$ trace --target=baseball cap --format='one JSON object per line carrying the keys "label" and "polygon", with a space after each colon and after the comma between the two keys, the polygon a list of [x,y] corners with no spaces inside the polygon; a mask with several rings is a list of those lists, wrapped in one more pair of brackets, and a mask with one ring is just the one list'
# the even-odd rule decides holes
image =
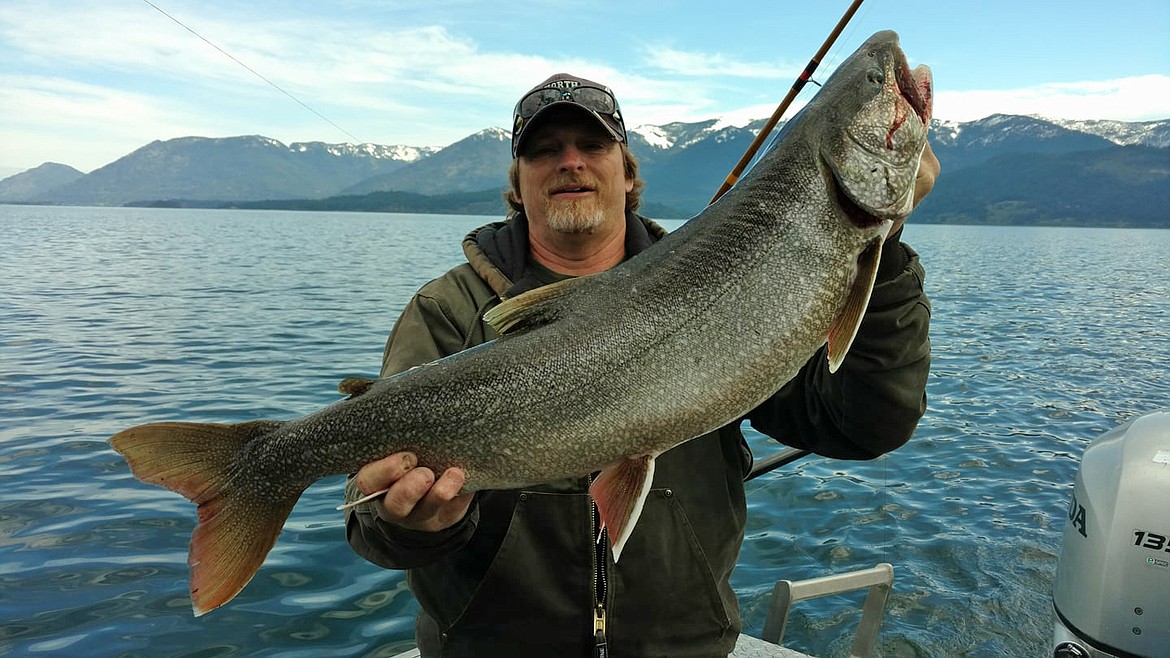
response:
{"label": "baseball cap", "polygon": [[558,73],[537,85],[524,95],[515,106],[512,136],[512,147],[513,157],[517,156],[521,142],[537,118],[549,108],[559,106],[575,106],[589,113],[618,141],[626,141],[626,133],[619,105],[611,90],[604,85],[565,73]]}

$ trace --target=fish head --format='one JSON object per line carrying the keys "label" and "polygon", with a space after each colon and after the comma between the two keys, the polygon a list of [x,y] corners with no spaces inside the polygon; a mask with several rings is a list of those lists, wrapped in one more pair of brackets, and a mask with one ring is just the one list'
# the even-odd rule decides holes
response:
{"label": "fish head", "polygon": [[932,109],[932,79],[930,69],[924,65],[911,70],[894,31],[881,31],[872,36],[834,72],[812,103],[821,106],[820,156],[829,170],[843,206],[855,224],[864,225],[887,220],[897,222],[909,215],[913,207],[915,183],[921,155],[925,147]]}

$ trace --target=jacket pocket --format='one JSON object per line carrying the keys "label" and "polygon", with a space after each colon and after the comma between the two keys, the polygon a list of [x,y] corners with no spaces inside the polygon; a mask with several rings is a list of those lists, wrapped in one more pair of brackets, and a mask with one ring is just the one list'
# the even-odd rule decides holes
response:
{"label": "jacket pocket", "polygon": [[444,655],[474,655],[475,651],[490,646],[495,656],[532,655],[534,645],[578,654],[588,649],[591,637],[593,568],[590,542],[591,504],[587,494],[575,494],[523,491],[514,493],[516,500],[507,529],[490,564],[474,587],[461,612],[443,630]]}
{"label": "jacket pocket", "polygon": [[713,564],[699,542],[695,529],[684,508],[670,488],[651,489],[639,521],[617,565],[611,565],[610,639],[620,646],[632,648],[636,655],[665,655],[676,656],[709,654],[727,644],[729,631],[738,632],[738,605],[729,581],[730,570],[735,565]]}

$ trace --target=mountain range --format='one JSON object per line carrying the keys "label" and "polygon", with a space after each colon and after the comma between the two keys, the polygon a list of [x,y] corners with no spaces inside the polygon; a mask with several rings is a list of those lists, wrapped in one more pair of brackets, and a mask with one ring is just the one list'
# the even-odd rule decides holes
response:
{"label": "mountain range", "polygon": [[[510,161],[510,133],[490,127],[443,148],[315,143],[285,144],[260,135],[220,138],[188,137],[152,142],[88,175],[62,164],[48,163],[0,181],[0,202],[82,205],[149,205],[500,214],[505,210],[501,195]],[[1170,227],[1170,120],[1138,122],[1052,120],[1034,116],[994,115],[972,122],[932,122],[931,144],[944,170],[934,190],[915,213],[915,222]],[[715,120],[636,127],[629,132],[629,143],[647,183],[642,211],[651,217],[686,218],[701,210],[766,122],[762,119],[736,127]]]}

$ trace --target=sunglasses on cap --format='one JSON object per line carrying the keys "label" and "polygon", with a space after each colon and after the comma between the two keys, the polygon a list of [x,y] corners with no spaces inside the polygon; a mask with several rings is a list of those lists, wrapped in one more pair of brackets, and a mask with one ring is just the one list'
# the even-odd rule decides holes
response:
{"label": "sunglasses on cap", "polygon": [[566,101],[574,103],[586,109],[605,115],[613,115],[618,112],[617,101],[609,91],[601,88],[590,86],[576,86],[559,88],[545,88],[534,90],[527,95],[517,104],[516,113],[519,118],[524,119],[530,118],[543,107],[553,103]]}

